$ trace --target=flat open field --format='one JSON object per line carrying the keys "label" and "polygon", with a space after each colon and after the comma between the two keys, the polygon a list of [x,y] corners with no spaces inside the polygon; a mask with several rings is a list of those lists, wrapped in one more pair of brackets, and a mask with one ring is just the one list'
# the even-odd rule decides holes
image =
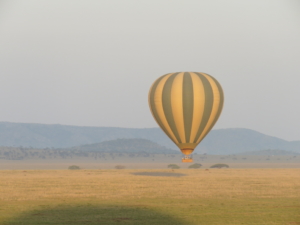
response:
{"label": "flat open field", "polygon": [[250,225],[300,224],[300,168],[286,168],[266,169],[181,169],[172,171],[165,169],[141,169],[107,170],[103,169],[73,171],[69,170],[0,170],[0,224],[6,225],[65,224],[159,224],[185,225],[200,224],[207,225],[211,224]]}

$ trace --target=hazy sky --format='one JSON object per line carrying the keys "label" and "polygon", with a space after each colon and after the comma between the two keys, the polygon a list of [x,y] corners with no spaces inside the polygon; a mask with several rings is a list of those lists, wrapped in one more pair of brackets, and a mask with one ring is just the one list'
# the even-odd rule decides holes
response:
{"label": "hazy sky", "polygon": [[12,0],[0,1],[0,121],[95,126],[134,127],[138,128],[157,127],[148,107],[147,97],[150,86],[158,77],[169,72],[186,71],[205,72],[215,77],[224,87],[225,101],[223,112],[214,129],[239,127],[253,129],[266,134],[290,140],[300,140],[300,0],[158,0],[145,1],[137,0]]}

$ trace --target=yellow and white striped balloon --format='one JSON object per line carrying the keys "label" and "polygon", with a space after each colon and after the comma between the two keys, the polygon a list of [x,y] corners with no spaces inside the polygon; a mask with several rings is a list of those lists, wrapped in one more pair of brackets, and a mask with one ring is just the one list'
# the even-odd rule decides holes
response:
{"label": "yellow and white striped balloon", "polygon": [[179,148],[183,154],[188,155],[192,153],[195,148],[213,127],[220,115],[223,107],[224,97],[222,88],[216,79],[206,73],[192,72],[179,72],[177,73],[169,73],[158,78],[153,84],[149,92],[149,105],[153,116],[160,127]]}

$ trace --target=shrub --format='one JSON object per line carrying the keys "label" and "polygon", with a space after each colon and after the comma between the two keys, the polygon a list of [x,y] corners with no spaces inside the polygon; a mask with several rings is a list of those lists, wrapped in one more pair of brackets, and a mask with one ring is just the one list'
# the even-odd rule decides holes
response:
{"label": "shrub", "polygon": [[228,168],[230,167],[226,164],[224,164],[218,163],[220,164],[215,164],[210,167],[211,168]]}
{"label": "shrub", "polygon": [[179,169],[180,167],[176,164],[170,164],[166,167],[173,169]]}
{"label": "shrub", "polygon": [[125,166],[123,165],[117,165],[116,164],[115,169],[125,169]]}
{"label": "shrub", "polygon": [[68,167],[68,169],[73,170],[79,170],[80,168],[80,167],[76,165],[72,165]]}
{"label": "shrub", "polygon": [[202,165],[203,164],[196,163],[191,165],[187,168],[189,168],[196,169],[201,167]]}

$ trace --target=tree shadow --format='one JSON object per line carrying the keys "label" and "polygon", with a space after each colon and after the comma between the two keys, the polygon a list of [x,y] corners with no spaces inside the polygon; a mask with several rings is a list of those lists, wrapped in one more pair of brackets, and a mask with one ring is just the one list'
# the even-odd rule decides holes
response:
{"label": "tree shadow", "polygon": [[141,205],[133,206],[101,205],[76,205],[74,206],[65,206],[51,207],[44,209],[26,212],[3,223],[5,225],[20,225],[18,224],[27,225],[62,225],[87,224],[92,225],[97,224],[111,225],[116,224],[139,225],[155,224],[159,225],[163,224],[182,225],[190,224],[188,222],[154,210]]}

